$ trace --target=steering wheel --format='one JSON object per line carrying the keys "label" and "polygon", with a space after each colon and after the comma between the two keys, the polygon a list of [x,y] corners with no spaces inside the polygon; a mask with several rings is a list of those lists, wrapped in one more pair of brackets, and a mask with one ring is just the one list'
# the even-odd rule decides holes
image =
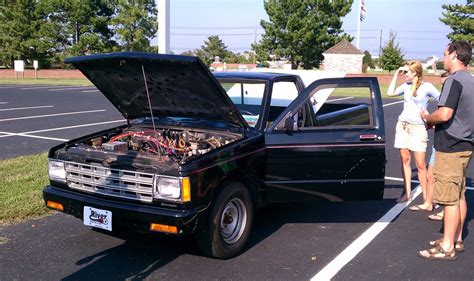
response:
{"label": "steering wheel", "polygon": [[249,115],[253,116],[256,115],[248,111],[244,110],[240,110],[240,113],[244,115]]}

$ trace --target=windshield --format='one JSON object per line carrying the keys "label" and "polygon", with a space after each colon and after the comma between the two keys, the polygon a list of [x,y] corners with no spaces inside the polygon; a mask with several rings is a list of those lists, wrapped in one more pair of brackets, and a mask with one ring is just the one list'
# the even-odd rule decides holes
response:
{"label": "windshield", "polygon": [[249,126],[255,127],[259,120],[262,113],[262,104],[265,91],[266,84],[263,82],[257,81],[259,82],[220,82],[221,85],[225,90],[242,115]]}

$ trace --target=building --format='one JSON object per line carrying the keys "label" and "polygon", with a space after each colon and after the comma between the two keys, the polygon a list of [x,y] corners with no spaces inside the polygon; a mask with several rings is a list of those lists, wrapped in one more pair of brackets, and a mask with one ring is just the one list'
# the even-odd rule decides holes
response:
{"label": "building", "polygon": [[324,60],[323,64],[324,66],[324,70],[337,71],[343,71],[347,73],[356,74],[362,73],[362,63],[364,55],[361,51],[348,41],[344,39],[337,44],[327,50],[323,52]]}

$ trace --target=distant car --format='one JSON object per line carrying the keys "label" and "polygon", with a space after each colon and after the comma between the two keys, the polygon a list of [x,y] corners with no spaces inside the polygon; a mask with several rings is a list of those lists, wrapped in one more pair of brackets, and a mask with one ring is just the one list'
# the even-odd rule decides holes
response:
{"label": "distant car", "polygon": [[82,219],[85,225],[112,231],[123,227],[144,231],[159,232],[174,235],[195,234],[200,248],[207,256],[225,259],[235,256],[243,251],[250,235],[255,209],[274,202],[322,199],[332,201],[382,199],[384,186],[385,143],[383,113],[379,87],[376,78],[338,78],[317,80],[306,88],[299,76],[286,74],[241,72],[211,73],[197,57],[135,53],[113,53],[73,58],[66,60],[80,70],[128,120],[126,125],[78,138],[52,148],[49,153],[49,171],[50,185],[44,188],[43,195],[47,206]]}

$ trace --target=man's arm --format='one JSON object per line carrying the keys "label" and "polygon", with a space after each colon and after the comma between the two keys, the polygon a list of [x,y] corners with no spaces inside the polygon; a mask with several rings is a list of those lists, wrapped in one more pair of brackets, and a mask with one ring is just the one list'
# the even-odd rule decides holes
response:
{"label": "man's arm", "polygon": [[426,110],[420,113],[421,116],[425,121],[428,125],[435,125],[444,123],[448,121],[452,118],[454,110],[452,108],[446,107],[442,106],[444,107],[440,107],[435,111],[431,114],[429,114]]}

